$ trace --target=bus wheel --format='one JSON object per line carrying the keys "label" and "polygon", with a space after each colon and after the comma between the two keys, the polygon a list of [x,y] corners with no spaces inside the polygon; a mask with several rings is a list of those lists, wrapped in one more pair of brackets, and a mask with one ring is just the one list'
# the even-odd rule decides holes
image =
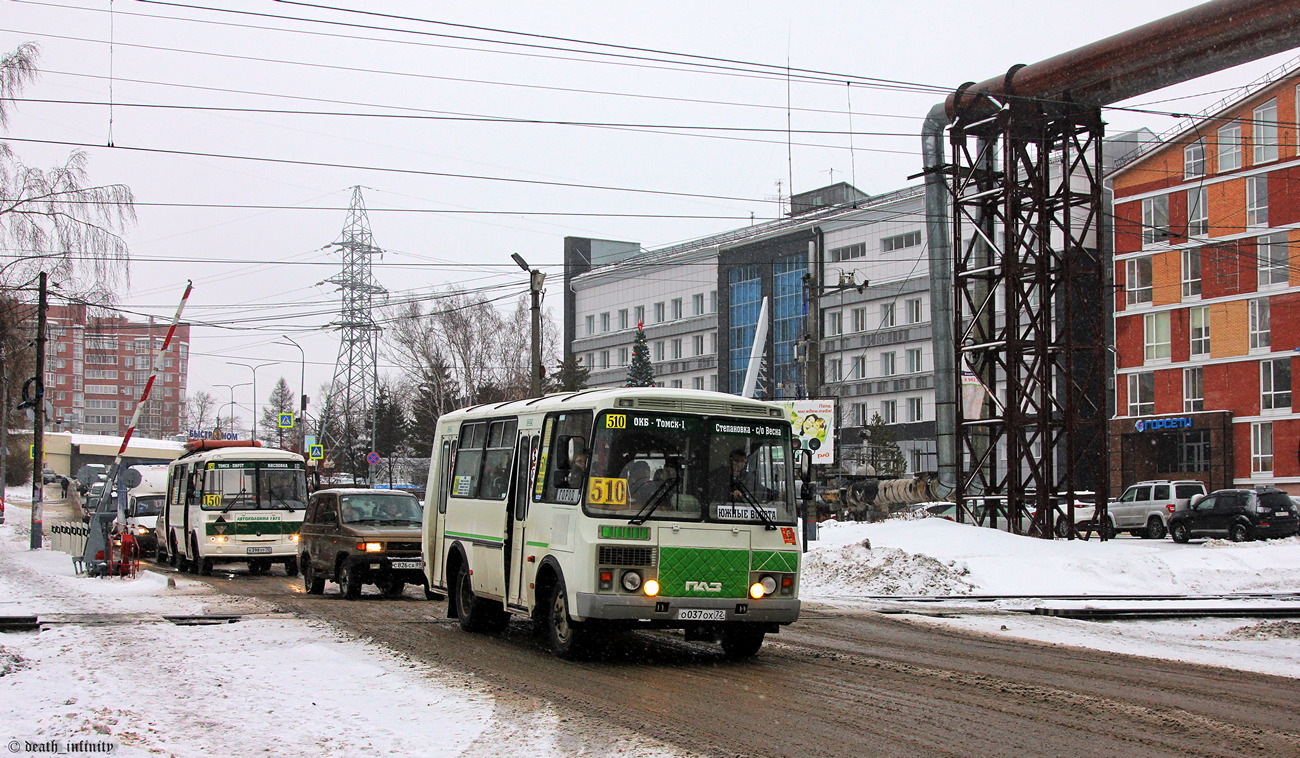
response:
{"label": "bus wheel", "polygon": [[765,631],[760,627],[744,623],[733,623],[723,630],[720,643],[726,657],[734,660],[752,657],[758,652],[764,640]]}
{"label": "bus wheel", "polygon": [[509,620],[509,614],[495,602],[478,597],[473,593],[470,572],[467,563],[462,563],[456,586],[460,626],[464,631],[477,633],[484,632],[499,632],[505,628]]}
{"label": "bus wheel", "polygon": [[547,612],[545,620],[545,629],[551,649],[557,656],[566,659],[581,658],[587,647],[588,630],[580,623],[573,621],[568,612],[567,593],[562,581],[557,581],[547,602]]}
{"label": "bus wheel", "polygon": [[291,577],[296,577],[299,573],[299,563],[296,557],[291,557],[285,561],[285,568],[286,576]]}

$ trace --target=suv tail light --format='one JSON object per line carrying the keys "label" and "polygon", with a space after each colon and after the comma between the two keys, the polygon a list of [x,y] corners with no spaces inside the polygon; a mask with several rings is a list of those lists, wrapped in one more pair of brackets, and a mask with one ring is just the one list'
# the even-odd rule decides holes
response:
{"label": "suv tail light", "polygon": [[1165,506],[1167,511],[1171,514],[1175,512],[1176,508],[1176,504],[1170,503]]}

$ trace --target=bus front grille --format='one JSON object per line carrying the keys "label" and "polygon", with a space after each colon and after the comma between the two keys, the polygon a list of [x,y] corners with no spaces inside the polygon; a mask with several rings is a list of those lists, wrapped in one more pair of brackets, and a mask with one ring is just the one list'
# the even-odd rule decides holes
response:
{"label": "bus front grille", "polygon": [[611,545],[600,545],[598,552],[598,565],[608,566],[651,567],[655,565],[655,549],[651,547]]}

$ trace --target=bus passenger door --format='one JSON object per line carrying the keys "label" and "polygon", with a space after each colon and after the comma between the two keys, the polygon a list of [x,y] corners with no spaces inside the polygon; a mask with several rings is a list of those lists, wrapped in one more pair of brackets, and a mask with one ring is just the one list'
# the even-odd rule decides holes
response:
{"label": "bus passenger door", "polygon": [[424,558],[428,566],[427,573],[431,586],[447,587],[445,531],[449,489],[456,448],[456,436],[443,436],[436,449],[435,464],[430,473],[431,479],[428,485],[429,498],[426,503]]}
{"label": "bus passenger door", "polygon": [[508,542],[506,560],[507,604],[523,606],[528,595],[525,589],[537,564],[527,562],[530,551],[528,543],[528,515],[536,469],[540,437],[537,433],[520,435],[517,443],[515,472],[512,481],[508,522]]}

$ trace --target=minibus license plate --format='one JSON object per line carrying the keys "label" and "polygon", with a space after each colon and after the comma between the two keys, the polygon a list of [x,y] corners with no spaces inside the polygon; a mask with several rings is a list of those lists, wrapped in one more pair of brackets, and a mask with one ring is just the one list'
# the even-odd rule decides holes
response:
{"label": "minibus license plate", "polygon": [[711,610],[697,609],[681,609],[677,611],[676,620],[703,621],[726,621],[726,611],[722,609]]}
{"label": "minibus license plate", "polygon": [[272,548],[268,546],[269,547],[247,547],[247,554],[251,555],[258,554],[268,554],[272,552]]}
{"label": "minibus license plate", "polygon": [[418,569],[422,568],[421,561],[417,560],[395,560],[390,562],[390,567],[394,569]]}

